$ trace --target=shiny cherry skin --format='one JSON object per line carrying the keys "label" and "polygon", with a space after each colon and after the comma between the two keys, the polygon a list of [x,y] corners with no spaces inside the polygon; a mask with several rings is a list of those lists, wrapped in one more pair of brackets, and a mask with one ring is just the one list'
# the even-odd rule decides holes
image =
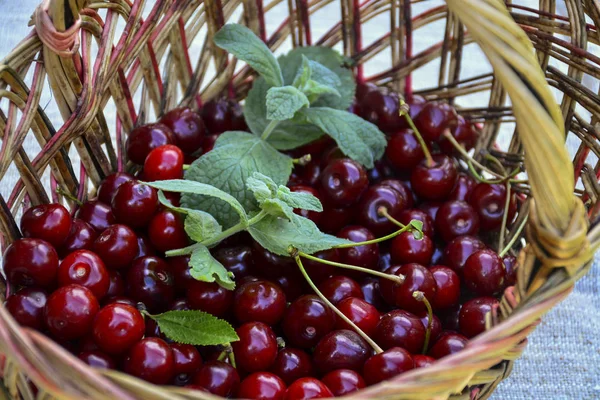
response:
{"label": "shiny cherry skin", "polygon": [[437,214],[437,213],[439,209],[443,203],[439,202],[423,202],[418,205],[418,209],[425,213],[429,216],[432,221],[435,221]]}
{"label": "shiny cherry skin", "polygon": [[323,206],[323,210],[318,227],[324,232],[334,234],[341,230],[343,228],[350,224],[354,216],[353,213],[352,207],[340,208],[336,208],[324,202]]}
{"label": "shiny cherry skin", "polygon": [[204,388],[209,392],[215,395],[223,397],[229,397],[234,396],[238,389],[240,382],[240,378],[236,369],[227,363],[220,361],[208,361],[202,366],[193,379],[194,384]]}
{"label": "shiny cherry skin", "polygon": [[121,172],[117,172],[108,176],[103,180],[98,189],[98,200],[103,203],[107,204],[111,204],[113,198],[115,194],[118,189],[123,183],[136,180],[133,176],[127,173]]}
{"label": "shiny cherry skin", "polygon": [[165,310],[174,299],[174,280],[167,263],[159,257],[148,257],[136,258],[127,272],[126,281],[128,295],[134,300],[144,303],[147,309],[151,312],[159,312]]}
{"label": "shiny cherry skin", "polygon": [[42,330],[45,324],[44,317],[44,311],[47,301],[47,295],[45,291],[34,288],[23,288],[14,294],[9,296],[5,304],[6,307],[16,321],[22,326],[38,330]]}
{"label": "shiny cherry skin", "polygon": [[184,220],[176,213],[169,210],[162,210],[155,214],[149,222],[148,229],[149,238],[152,244],[158,251],[165,252],[170,250],[182,248],[188,246],[190,242],[184,227]]}
{"label": "shiny cherry skin", "polygon": [[243,284],[236,289],[234,297],[234,315],[239,322],[246,322],[255,321],[262,322],[269,325],[274,325],[280,321],[286,309],[286,297],[282,289],[277,285],[269,281],[264,280],[260,280]]}
{"label": "shiny cherry skin", "polygon": [[[295,213],[311,220],[316,224],[319,223],[323,214],[322,212],[311,211],[299,209],[294,209]],[[320,200],[320,194],[313,188],[309,186],[303,185],[296,185],[290,187],[290,191],[298,193],[303,193],[311,195],[315,197]]]}
{"label": "shiny cherry skin", "polygon": [[[356,297],[350,297],[341,301],[337,304],[337,308],[357,326],[369,336],[373,336],[380,319],[380,313],[375,307],[364,300]],[[336,329],[353,329],[350,325],[340,318],[336,318]]]}
{"label": "shiny cherry skin", "polygon": [[427,367],[431,365],[435,362],[434,358],[429,356],[420,354],[415,354],[417,355],[413,355],[413,359],[415,368],[422,368]]}
{"label": "shiny cherry skin", "polygon": [[214,145],[219,135],[215,134],[211,134],[204,137],[202,148],[202,154],[204,154],[210,152],[214,147]]}
{"label": "shiny cherry skin", "polygon": [[116,223],[116,218],[111,208],[107,204],[96,201],[88,201],[80,206],[75,215],[75,217],[89,224],[99,233]]}
{"label": "shiny cherry skin", "polygon": [[289,385],[298,379],[315,375],[314,374],[314,369],[311,358],[305,351],[290,347],[285,347],[279,351],[275,360],[270,369],[270,371],[282,379],[286,385]]}
{"label": "shiny cherry skin", "polygon": [[444,155],[432,155],[434,163],[431,167],[427,164],[427,160],[423,160],[418,166],[414,168],[411,174],[411,187],[418,197],[425,200],[434,201],[438,201],[445,200],[453,189],[457,179],[457,168],[452,159]]}
{"label": "shiny cherry skin", "polygon": [[361,290],[363,294],[365,301],[375,307],[379,310],[384,310],[387,306],[382,296],[381,295],[381,291],[379,285],[379,279],[374,277],[369,277],[364,279],[361,283]]}
{"label": "shiny cherry skin", "polygon": [[431,142],[437,142],[440,140],[445,129],[448,129],[456,126],[458,122],[456,112],[454,108],[445,103],[428,102],[423,107],[414,121],[415,125],[425,140]]}
{"label": "shiny cherry skin", "polygon": [[401,212],[398,217],[398,221],[407,226],[413,220],[421,221],[423,223],[422,230],[424,235],[430,238],[434,238],[435,231],[434,226],[434,222],[430,216],[425,212],[421,210],[417,209],[408,209]]}
{"label": "shiny cherry skin", "polygon": [[108,289],[110,285],[110,277],[104,263],[98,255],[88,250],[78,250],[64,257],[58,269],[58,282],[59,286],[65,286],[71,284],[77,284],[85,287],[92,291],[92,292],[97,299],[101,299],[108,293]]}
{"label": "shiny cherry skin", "polygon": [[506,272],[505,267],[501,258],[492,250],[485,249],[474,253],[467,259],[463,271],[465,286],[475,294],[481,296],[492,296],[501,292],[505,288]]}
{"label": "shiny cherry skin", "polygon": [[256,372],[246,377],[241,383],[237,395],[237,397],[245,399],[270,400],[282,400],[285,394],[286,386],[282,379],[273,373],[265,372]]}
{"label": "shiny cherry skin", "polygon": [[167,384],[172,378],[174,374],[174,359],[172,351],[168,344],[161,339],[153,337],[143,339],[135,344],[129,351],[123,363],[123,370],[129,374],[155,384]]}
{"label": "shiny cherry skin", "polygon": [[364,365],[363,374],[365,380],[368,385],[372,385],[394,377],[399,374],[405,372],[414,368],[414,362],[412,357],[408,351],[400,347],[393,347],[379,354],[377,354],[369,358]]}
{"label": "shiny cherry skin", "polygon": [[374,162],[374,168],[367,171],[368,178],[371,183],[379,182],[394,175],[394,173],[390,165],[384,160]]}
{"label": "shiny cherry skin", "polygon": [[412,294],[416,291],[421,291],[428,300],[435,298],[436,288],[435,281],[430,271],[425,267],[419,264],[413,263],[398,266],[394,266],[384,272],[390,274],[405,277],[405,281],[401,284],[396,283],[388,279],[380,278],[380,286],[382,294],[387,303],[394,306],[401,307],[405,310],[416,313],[425,311],[426,308],[424,303],[415,299]]}
{"label": "shiny cherry skin", "polygon": [[460,279],[457,273],[448,267],[440,265],[436,265],[429,269],[436,283],[436,292],[433,299],[429,299],[433,308],[437,310],[443,310],[451,308],[457,305],[460,299],[461,285]]}
{"label": "shiny cherry skin", "polygon": [[[377,269],[379,260],[379,247],[377,243],[373,243],[349,248],[339,249],[342,263],[348,264],[370,269]],[[372,240],[376,238],[374,234],[371,231],[364,227],[352,225],[354,226],[348,226],[340,231],[337,236],[355,242],[360,242]],[[349,276],[358,277],[362,275],[346,269],[345,274]]]}
{"label": "shiny cherry skin", "polygon": [[284,400],[304,400],[318,398],[328,398],[334,396],[331,391],[324,383],[317,379],[309,377],[305,377],[297,380],[290,385],[286,391],[284,398]]}
{"label": "shiny cherry skin", "polygon": [[341,396],[355,392],[361,389],[365,388],[366,384],[362,376],[358,372],[347,369],[339,369],[330,372],[323,377],[322,381],[332,392],[334,396]]}
{"label": "shiny cherry skin", "polygon": [[23,215],[20,222],[20,228],[24,237],[29,238],[35,238],[44,240],[56,247],[58,247],[63,244],[69,235],[72,224],[71,216],[66,208],[59,204],[54,203],[50,204],[44,204],[29,208]]}
{"label": "shiny cherry skin", "polygon": [[505,209],[506,203],[506,187],[502,184],[497,184],[479,183],[473,188],[468,201],[479,215],[480,219],[481,229],[488,231],[494,231],[500,229],[505,211],[507,214],[507,224],[510,224],[514,219],[517,209],[516,193],[512,192],[511,193],[508,209]]}
{"label": "shiny cherry skin", "polygon": [[[418,95],[407,94],[405,100],[406,104],[409,108],[409,115],[413,121],[415,120],[421,111],[427,103],[427,102],[422,96]],[[401,120],[401,126],[400,124],[401,129],[406,129],[410,127],[407,120],[404,116]]]}
{"label": "shiny cherry skin", "polygon": [[467,203],[463,201],[447,201],[439,209],[437,213],[435,223],[436,231],[444,241],[448,242],[456,237],[466,235],[476,235],[479,230],[479,217],[473,208]]}
{"label": "shiny cherry skin", "polygon": [[252,255],[254,259],[254,270],[258,276],[270,278],[275,278],[284,275],[292,275],[297,272],[297,266],[291,257],[285,257],[274,254],[265,249],[256,242],[254,242],[252,248]]}
{"label": "shiny cherry skin", "polygon": [[111,298],[119,296],[123,296],[125,292],[125,284],[122,276],[119,272],[112,270],[108,270],[109,280],[109,284],[107,292],[105,298]]}
{"label": "shiny cherry skin", "polygon": [[469,340],[464,336],[460,334],[451,332],[443,332],[433,346],[432,346],[427,354],[435,359],[439,359],[451,354],[457,353],[465,348]]}
{"label": "shiny cherry skin", "polygon": [[227,100],[228,111],[228,115],[231,127],[231,130],[236,131],[247,131],[248,129],[243,113],[243,110],[241,106],[236,100],[232,99]]}
{"label": "shiny cherry skin", "polygon": [[106,304],[104,305],[113,304],[123,304],[128,305],[135,308],[139,305],[135,302],[129,298],[124,296],[116,296],[114,297],[106,298],[104,302]]}
{"label": "shiny cherry skin", "polygon": [[335,322],[335,316],[330,308],[321,300],[315,295],[304,295],[294,301],[287,309],[282,323],[282,327],[288,343],[294,346],[302,348],[310,348],[316,345],[321,338],[332,330]]}
{"label": "shiny cherry skin", "polygon": [[49,296],[47,300],[44,315],[46,325],[52,335],[56,338],[62,340],[73,340],[84,336],[91,330],[93,321],[99,309],[99,305],[96,298],[90,290],[82,286],[75,284],[71,284],[58,289]]}
{"label": "shiny cherry skin", "polygon": [[319,372],[323,374],[339,369],[348,369],[360,371],[363,365],[373,352],[367,342],[359,335],[353,331],[344,329],[330,332],[321,339],[315,348],[313,354],[313,362]]}
{"label": "shiny cherry skin", "polygon": [[473,178],[468,175],[463,173],[459,173],[456,184],[454,188],[449,195],[448,200],[468,201],[473,188],[478,184]]}
{"label": "shiny cherry skin", "polygon": [[143,171],[145,179],[149,181],[157,181],[173,179],[183,179],[183,173],[184,155],[180,148],[174,145],[164,145],[152,150],[147,157],[144,163],[144,167]]}
{"label": "shiny cherry skin", "polygon": [[191,310],[191,308],[185,298],[181,298],[181,299],[176,300],[172,303],[171,304],[169,309],[174,311],[175,310],[179,310],[184,311]]}
{"label": "shiny cherry skin", "polygon": [[419,317],[405,310],[392,310],[382,316],[376,328],[373,339],[384,349],[389,349],[395,347],[402,347],[412,353],[418,353],[422,351],[426,331]]}
{"label": "shiny cherry skin", "polygon": [[470,236],[462,236],[454,239],[445,246],[443,259],[444,264],[456,272],[461,278],[462,276],[464,266],[468,258],[474,253],[485,248],[485,244],[477,238]]}
{"label": "shiny cherry skin", "polygon": [[320,177],[320,192],[324,200],[330,204],[337,207],[345,207],[356,203],[368,186],[368,178],[365,170],[359,163],[347,158],[335,160],[324,169]]}
{"label": "shiny cherry skin", "polygon": [[185,291],[190,283],[196,281],[190,274],[190,265],[189,267],[190,256],[179,256],[175,257],[168,257],[164,260],[168,263],[171,273],[174,279],[174,283],[176,291]]}
{"label": "shiny cherry skin", "polygon": [[230,130],[230,123],[228,113],[228,105],[226,99],[215,99],[208,102],[203,105],[200,114],[207,130],[212,134],[219,134]]}
{"label": "shiny cherry skin", "polygon": [[150,242],[149,238],[145,234],[138,232],[137,235],[137,252],[134,258],[135,259],[146,256],[152,256],[156,255],[156,251]]}
{"label": "shiny cherry skin", "polygon": [[392,133],[399,129],[402,125],[404,117],[399,116],[399,97],[397,93],[393,92],[388,92],[380,89],[368,92],[360,102],[361,113],[366,120],[376,125],[385,133]]}
{"label": "shiny cherry skin", "polygon": [[186,298],[189,304],[192,309],[204,311],[218,317],[222,317],[228,314],[231,310],[233,303],[233,292],[222,287],[216,283],[203,282],[195,280],[188,285],[186,296]]}
{"label": "shiny cherry skin", "polygon": [[[339,268],[316,261],[307,259],[303,259],[302,261],[305,268],[311,279],[317,284],[319,284],[339,271]],[[312,254],[312,256],[316,257],[322,260],[333,262],[341,262],[341,255],[339,249],[333,248]]]}
{"label": "shiny cherry skin", "polygon": [[469,338],[473,338],[486,330],[486,315],[499,306],[499,301],[493,297],[478,297],[467,301],[462,306],[459,315],[459,325],[460,333]]}
{"label": "shiny cherry skin", "polygon": [[414,202],[415,200],[413,196],[412,190],[409,183],[396,179],[389,178],[380,181],[377,185],[390,187],[399,193],[404,200],[406,201],[405,208],[410,208],[414,206]]}
{"label": "shiny cherry skin", "polygon": [[236,329],[239,340],[232,343],[237,365],[242,370],[248,372],[254,372],[268,370],[274,362],[278,352],[277,339],[272,329],[267,325],[261,322],[247,322]]}
{"label": "shiny cherry skin", "polygon": [[[440,319],[434,314],[432,316],[432,320],[430,334],[430,343],[436,340],[441,335],[442,331],[442,324]],[[417,316],[421,321],[426,331],[429,324],[429,317],[427,312],[417,315]]]}
{"label": "shiny cherry skin", "polygon": [[115,224],[106,229],[98,236],[94,242],[93,249],[96,254],[101,257],[108,269],[120,269],[129,266],[136,256],[138,252],[138,241],[135,232],[127,226],[122,224]]}
{"label": "shiny cherry skin", "polygon": [[237,245],[239,246],[228,247],[222,247],[217,249],[213,252],[213,256],[230,272],[233,273],[236,280],[241,279],[252,274],[254,269],[254,261],[251,247],[246,245]]}
{"label": "shiny cherry skin", "polygon": [[302,184],[314,187],[318,186],[319,182],[323,169],[320,164],[319,160],[315,159],[310,162],[304,166],[299,166],[294,168],[295,173],[297,173],[297,177],[298,179],[297,184]]}
{"label": "shiny cherry skin", "polygon": [[174,359],[174,374],[173,383],[178,386],[183,386],[191,382],[193,375],[199,370],[202,365],[202,358],[195,346],[184,344],[174,343],[170,344]]}
{"label": "shiny cherry skin", "polygon": [[160,122],[168,127],[174,135],[176,144],[181,150],[187,154],[192,154],[201,148],[206,131],[206,128],[200,115],[191,109],[182,107],[174,109],[163,115]]}
{"label": "shiny cherry skin", "polygon": [[356,217],[358,223],[368,229],[375,235],[379,237],[383,236],[398,230],[398,227],[386,217],[379,213],[381,207],[386,209],[388,214],[397,220],[401,211],[407,208],[408,204],[408,198],[391,187],[384,185],[376,185],[371,187],[364,193],[358,206]]}
{"label": "shiny cherry skin", "polygon": [[503,257],[503,262],[505,267],[506,275],[505,283],[505,287],[513,286],[516,284],[518,263],[517,258],[509,254],[508,254]]}
{"label": "shiny cherry skin", "polygon": [[155,189],[138,182],[126,182],[118,189],[113,199],[112,205],[113,211],[118,221],[133,228],[139,228],[147,226],[158,207],[158,197]]}
{"label": "shiny cherry skin", "polygon": [[[478,137],[478,133],[474,126],[471,122],[464,119],[463,117],[459,116],[457,120],[457,125],[451,128],[450,132],[454,138],[464,149],[468,151],[474,148],[477,142]],[[446,137],[442,137],[438,144],[443,153],[450,155],[459,153],[458,151]]]}
{"label": "shiny cherry skin", "polygon": [[430,263],[434,250],[434,246],[432,241],[428,236],[424,235],[418,240],[412,232],[408,231],[402,233],[394,238],[391,243],[391,255],[393,263],[417,263],[427,265]]}
{"label": "shiny cherry skin", "polygon": [[335,305],[339,303],[343,300],[350,297],[361,298],[363,297],[361,287],[357,282],[346,276],[341,275],[337,275],[329,278],[321,283],[318,288],[327,299]]}
{"label": "shiny cherry skin", "polygon": [[58,256],[56,251],[50,243],[40,239],[25,238],[23,239],[18,239],[8,246],[3,256],[3,270],[8,281],[13,285],[22,286],[51,287],[55,283],[58,269]]}
{"label": "shiny cherry skin", "polygon": [[166,125],[159,123],[143,125],[133,129],[127,137],[126,146],[127,157],[136,164],[143,165],[146,158],[152,150],[163,145],[170,144],[175,144],[175,138],[172,132]]}
{"label": "shiny cherry skin", "polygon": [[116,369],[117,365],[114,359],[109,355],[98,350],[92,351],[83,351],[79,353],[77,357],[88,365],[95,368],[108,369]]}
{"label": "shiny cherry skin", "polygon": [[123,353],[128,350],[144,336],[145,328],[144,318],[137,309],[129,305],[116,303],[112,303],[103,307],[97,314],[94,320],[92,330],[92,334],[95,342],[102,351],[114,355]]}
{"label": "shiny cherry skin", "polygon": [[324,152],[321,156],[321,165],[324,169],[328,165],[335,160],[345,158],[344,154],[338,146],[332,146]]}
{"label": "shiny cherry skin", "polygon": [[416,167],[424,158],[424,153],[422,148],[412,130],[407,129],[403,129],[392,134],[389,138],[385,153],[388,161],[393,167],[401,171],[410,171]]}
{"label": "shiny cherry skin", "polygon": [[75,218],[72,222],[69,234],[61,246],[56,249],[61,257],[63,257],[76,250],[92,250],[94,241],[98,234],[94,228],[89,224],[81,219]]}

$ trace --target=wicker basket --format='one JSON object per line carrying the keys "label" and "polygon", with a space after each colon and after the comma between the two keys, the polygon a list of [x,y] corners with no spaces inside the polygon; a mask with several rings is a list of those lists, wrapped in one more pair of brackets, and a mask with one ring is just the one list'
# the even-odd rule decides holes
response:
{"label": "wicker basket", "polygon": [[[0,175],[7,186],[7,171],[18,171],[20,178],[0,200],[0,218],[3,248],[21,236],[14,220],[23,207],[59,200],[56,187],[85,198],[103,178],[113,170],[124,169],[122,143],[133,126],[180,104],[198,108],[203,102],[224,92],[241,99],[252,84],[250,70],[230,60],[207,39],[226,21],[240,18],[274,49],[313,44],[337,47],[356,61],[359,79],[378,55],[392,64],[367,79],[399,90],[412,91],[411,74],[439,59],[438,87],[421,92],[428,98],[458,99],[477,92],[490,94],[486,104],[460,110],[465,116],[485,124],[475,153],[482,163],[488,151],[510,169],[523,165],[530,181],[518,189],[527,198],[507,239],[519,252],[518,284],[506,290],[499,310],[491,316],[489,330],[470,341],[466,349],[423,369],[415,370],[361,392],[352,398],[409,399],[486,399],[503,378],[507,377],[541,316],[569,294],[575,281],[587,272],[600,239],[600,229],[590,229],[598,214],[600,186],[597,182],[600,164],[588,165],[600,155],[596,125],[600,116],[600,97],[584,86],[581,79],[600,79],[600,59],[586,51],[587,43],[600,43],[600,10],[593,0],[566,0],[568,17],[556,15],[555,1],[540,1],[540,10],[507,5],[501,0],[447,0],[447,4],[427,9],[428,2],[401,0],[288,1],[285,20],[272,20],[285,12],[285,2],[274,0],[267,5],[260,0],[171,0],[155,2],[120,0],[50,0],[40,6],[32,18],[35,29],[0,64],[0,130],[3,134],[0,156]],[[210,398],[214,396],[182,389],[155,386],[115,371],[93,370],[38,332],[19,327],[4,307],[0,305],[0,348],[4,386],[0,398],[47,399],[157,399]],[[495,72],[464,79],[460,75],[464,55],[477,44],[492,64]],[[417,52],[413,47],[420,30],[437,23],[441,42]],[[389,26],[388,33],[363,47],[363,38],[372,32],[368,24],[383,18]],[[53,127],[45,112],[44,97],[59,111],[65,123]],[[517,129],[509,131],[508,147],[495,146],[504,125],[515,121]],[[314,20],[319,16],[331,27],[319,38],[315,35]],[[565,146],[566,137],[580,145],[572,162]],[[40,145],[36,151],[24,147],[32,134]],[[323,13],[325,9],[341,12],[341,22]],[[265,20],[279,28],[267,35]],[[524,223],[527,246],[519,240]],[[209,78],[211,66],[222,74]],[[558,60],[565,68],[557,68],[552,60]],[[507,94],[513,105],[507,107]]]}

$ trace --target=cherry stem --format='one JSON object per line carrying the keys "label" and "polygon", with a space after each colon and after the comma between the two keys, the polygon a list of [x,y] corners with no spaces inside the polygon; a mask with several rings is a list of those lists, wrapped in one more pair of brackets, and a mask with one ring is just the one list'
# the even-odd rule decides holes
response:
{"label": "cherry stem", "polygon": [[393,238],[404,232],[414,229],[411,225],[403,225],[400,229],[392,233],[387,235],[380,238],[372,239],[367,241],[344,244],[334,246],[334,248],[348,248],[361,246],[365,245],[376,244]]}
{"label": "cherry stem", "polygon": [[426,354],[428,349],[432,328],[433,322],[433,311],[430,303],[427,299],[422,291],[414,291],[413,294],[413,298],[424,303],[427,309],[428,317],[428,321],[422,353],[422,354]]}
{"label": "cherry stem", "polygon": [[387,208],[382,206],[378,208],[377,213],[381,216],[382,216],[386,217],[389,221],[403,229],[410,225],[405,225],[398,221],[389,214]]}
{"label": "cherry stem", "polygon": [[376,343],[363,331],[327,299],[317,287],[311,279],[305,269],[300,258],[299,253],[297,249],[291,248],[290,252],[304,277],[309,285],[321,300],[329,307],[345,322],[357,332],[374,350],[378,354],[383,352],[383,349]]}
{"label": "cherry stem", "polygon": [[261,136],[261,139],[266,141],[280,122],[281,121],[275,120],[271,120],[265,129]]}
{"label": "cherry stem", "polygon": [[188,170],[191,166],[190,164],[183,164],[183,169],[184,171]]}
{"label": "cherry stem", "polygon": [[228,353],[228,357],[231,365],[235,368],[237,369],[237,367],[234,353],[232,347],[231,349]]}
{"label": "cherry stem", "polygon": [[340,263],[322,259],[305,253],[298,250],[297,255],[303,257],[307,259],[336,267],[358,271],[363,273],[370,274],[375,276],[393,281],[398,284],[404,283],[405,277],[401,275],[400,276],[388,274],[378,271],[370,269],[349,264]]}
{"label": "cherry stem", "polygon": [[506,189],[506,195],[504,211],[502,218],[501,228],[500,231],[498,249],[503,249],[504,247],[505,233],[507,224],[508,212],[510,204],[511,190],[511,186],[509,181],[506,181],[505,185]]}
{"label": "cherry stem", "polygon": [[217,361],[224,361],[226,357],[227,357],[229,352],[228,349],[224,349],[219,355],[217,359]]}
{"label": "cherry stem", "polygon": [[305,166],[309,163],[311,162],[312,158],[311,154],[306,154],[299,158],[293,159],[292,160],[293,164],[296,165],[301,166]]}
{"label": "cherry stem", "polygon": [[503,258],[510,250],[515,243],[518,239],[528,220],[528,216],[525,216],[525,217],[513,235],[511,239],[502,250],[499,254],[499,257]]}
{"label": "cherry stem", "polygon": [[409,111],[409,106],[401,98],[400,103],[400,116],[404,116],[412,130],[420,145],[423,151],[425,157],[427,161],[426,162],[428,167],[434,167],[435,163],[427,146],[422,136],[414,123],[414,122],[410,116]]}
{"label": "cherry stem", "polygon": [[460,143],[459,144],[449,131],[445,131],[443,134],[445,138],[449,140],[456,150],[458,150],[461,155],[469,162],[476,166],[480,169],[494,176],[502,181],[503,181],[507,178],[491,170],[480,163],[470,156]]}
{"label": "cherry stem", "polygon": [[68,192],[63,190],[60,186],[57,186],[56,191],[56,193],[74,202],[76,205],[81,206],[82,204],[82,202],[75,196]]}

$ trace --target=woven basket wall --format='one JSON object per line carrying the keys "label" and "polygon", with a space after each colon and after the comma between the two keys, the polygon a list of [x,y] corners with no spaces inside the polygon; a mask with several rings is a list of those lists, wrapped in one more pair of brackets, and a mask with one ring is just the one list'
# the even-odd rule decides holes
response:
{"label": "woven basket wall", "polygon": [[[84,200],[106,174],[128,168],[121,148],[131,127],[152,119],[179,104],[197,108],[214,96],[227,95],[242,99],[253,81],[249,70],[213,47],[209,38],[226,22],[242,22],[255,31],[278,54],[291,47],[314,44],[335,47],[355,60],[358,77],[401,90],[418,90],[429,99],[442,98],[454,103],[464,116],[483,123],[483,130],[475,154],[483,164],[488,151],[510,170],[522,166],[530,181],[515,188],[527,198],[511,231],[506,233],[506,243],[521,234],[527,241],[514,240],[520,263],[517,286],[507,290],[497,313],[489,320],[491,329],[470,341],[464,351],[356,394],[353,398],[407,399],[484,399],[511,371],[513,362],[519,357],[540,317],[569,294],[575,281],[588,271],[600,234],[594,227],[599,211],[600,138],[597,125],[600,114],[600,96],[589,88],[600,80],[600,59],[587,51],[600,43],[600,6],[594,0],[566,0],[567,16],[556,15],[555,0],[539,0],[539,9],[530,9],[496,0],[449,0],[445,3],[415,0],[287,0],[171,0],[163,1],[97,0],[52,0],[39,7],[32,19],[34,29],[0,65],[0,175],[3,189],[0,198],[0,221],[3,249],[20,235],[16,220],[25,207],[51,201],[69,202],[55,194],[58,186]],[[1,366],[4,385],[0,398],[121,399],[205,399],[213,396],[177,388],[158,387],[114,371],[93,370],[41,334],[18,326],[4,307],[0,305],[0,351],[4,356]],[[426,28],[437,35],[439,41],[423,45],[419,39]],[[57,109],[64,121],[53,126],[45,110]],[[483,73],[466,77],[462,72],[470,61]],[[18,182],[6,181],[9,171],[18,171]],[[566,150],[566,141],[577,149],[573,159]],[[482,61],[480,49],[484,52],[494,69]],[[10,289],[2,282],[0,298]],[[386,34],[373,36],[384,25]],[[35,394],[29,381],[40,389]]]}

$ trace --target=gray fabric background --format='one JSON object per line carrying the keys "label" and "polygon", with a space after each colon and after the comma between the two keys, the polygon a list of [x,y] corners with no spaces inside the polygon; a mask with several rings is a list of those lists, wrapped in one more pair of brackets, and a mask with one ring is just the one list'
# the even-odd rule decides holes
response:
{"label": "gray fabric background", "polygon": [[[535,333],[530,337],[529,344],[522,358],[516,365],[511,377],[502,383],[494,395],[494,400],[557,399],[600,399],[600,264],[600,258],[597,254],[596,264],[590,274],[577,284],[575,291],[567,300],[547,315]],[[0,0],[0,60],[30,31],[26,24],[39,0]],[[465,54],[467,60],[463,63],[464,75],[477,75],[488,68],[480,53],[473,51]],[[332,14],[324,12],[317,15],[313,27],[313,37],[319,37],[324,28],[331,26]],[[432,68],[415,76],[415,86],[431,86],[431,76],[437,77],[436,66],[433,62]],[[440,30],[429,35],[418,34],[415,38],[415,51],[432,43],[440,37]],[[364,28],[365,43],[369,43],[381,33],[381,29],[387,29],[387,23],[378,27],[375,22]],[[11,189],[16,176],[6,176],[0,184],[0,192],[5,193]],[[375,69],[387,61],[382,58],[374,60],[366,69],[368,74],[371,68]],[[435,0],[419,4],[416,8],[423,9],[441,2]],[[536,8],[536,0],[525,0],[515,2]],[[463,104],[476,101],[480,104],[481,98],[475,97],[464,98]],[[60,117],[48,109],[50,118],[55,121]],[[571,151],[576,149],[576,142],[568,141]],[[285,12],[285,7],[272,11],[276,13]],[[597,83],[585,81],[589,83],[597,91]],[[333,12],[340,6],[333,4]],[[339,10],[334,17],[339,21]],[[439,25],[433,29],[443,28]]]}

